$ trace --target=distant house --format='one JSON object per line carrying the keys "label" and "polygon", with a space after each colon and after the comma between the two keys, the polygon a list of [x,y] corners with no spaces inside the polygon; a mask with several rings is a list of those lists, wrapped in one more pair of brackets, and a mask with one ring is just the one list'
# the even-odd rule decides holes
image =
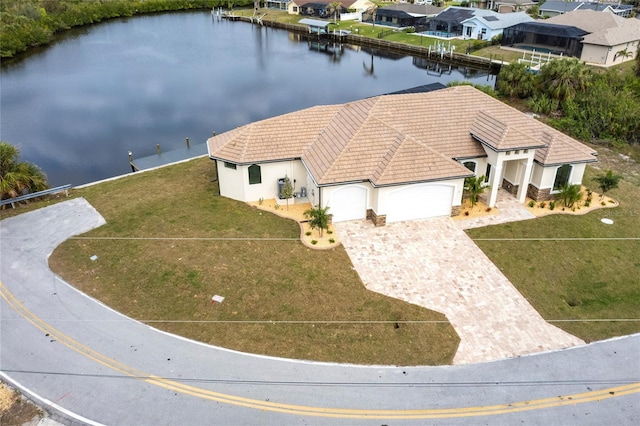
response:
{"label": "distant house", "polygon": [[578,10],[589,10],[603,12],[609,12],[622,17],[628,17],[633,9],[633,5],[626,5],[618,3],[596,2],[569,2],[553,0],[548,0],[539,6],[539,17],[552,17]]}
{"label": "distant house", "polygon": [[525,12],[503,13],[498,13],[487,10],[478,10],[472,17],[462,21],[463,27],[463,38],[468,39],[489,40],[502,34],[504,29],[520,23],[533,21],[533,18]]}
{"label": "distant house", "polygon": [[523,203],[527,196],[537,200],[547,200],[565,184],[580,184],[587,164],[596,161],[595,152],[576,140],[470,86],[458,86],[424,93],[389,94],[337,105],[321,105],[245,125],[208,139],[207,144],[209,157],[216,162],[221,195],[244,202],[279,198],[279,183],[286,176],[292,181],[298,194],[314,205],[329,206],[334,222],[369,218],[377,227],[392,222],[460,214],[464,179],[473,176],[489,176],[488,206],[495,206],[499,187],[503,188]]}
{"label": "distant house", "polygon": [[433,18],[429,20],[429,31],[433,32],[446,37],[462,37],[466,39],[473,39],[488,40],[503,33],[503,29],[522,22],[526,22],[534,20],[530,16],[523,12],[503,14],[490,10],[458,7],[454,6],[450,6]]}
{"label": "distant house", "polygon": [[538,4],[538,0],[489,0],[487,5],[487,9],[496,11],[500,13],[525,12],[531,7]]}
{"label": "distant house", "polygon": [[582,49],[579,58],[585,62],[609,66],[634,59],[639,49],[640,43],[640,21],[632,19],[623,18],[612,13],[605,13],[588,10],[576,10],[576,11],[551,18],[545,21],[550,24],[575,27],[588,32],[582,39]]}
{"label": "distant house", "polygon": [[543,20],[519,24],[504,30],[501,45],[505,46],[528,50],[535,49],[541,52],[549,52],[578,58],[583,61],[604,66],[608,66],[634,59],[639,49],[640,41],[640,21],[636,19],[626,19],[607,12],[598,12],[590,10],[578,10]]}
{"label": "distant house", "polygon": [[402,28],[406,27],[415,26],[421,20],[435,16],[443,10],[441,7],[437,7],[432,5],[422,4],[397,3],[375,9],[375,13],[366,13],[363,17],[363,22],[374,22],[379,25],[383,25]]}
{"label": "distant house", "polygon": [[[327,18],[330,17],[330,13],[328,13],[329,5],[336,0],[291,0],[286,7],[289,14],[302,15]],[[370,8],[375,7],[375,4],[369,0],[342,0],[340,2],[342,6],[342,11],[345,12],[349,10],[361,13]]]}
{"label": "distant house", "polygon": [[266,0],[265,5],[266,8],[268,9],[287,10],[288,4],[289,4],[291,0]]}

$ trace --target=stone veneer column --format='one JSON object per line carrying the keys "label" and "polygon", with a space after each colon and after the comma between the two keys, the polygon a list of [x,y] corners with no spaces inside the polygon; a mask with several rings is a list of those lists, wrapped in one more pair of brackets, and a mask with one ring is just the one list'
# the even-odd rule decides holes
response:
{"label": "stone veneer column", "polygon": [[452,206],[451,213],[451,217],[459,216],[461,212],[461,206]]}
{"label": "stone veneer column", "polygon": [[371,210],[371,220],[376,227],[381,226],[385,226],[386,224],[386,215],[377,215],[375,211]]}
{"label": "stone veneer column", "polygon": [[543,189],[539,189],[533,185],[529,183],[527,191],[527,196],[532,199],[536,201],[547,201],[553,198],[550,193],[551,192],[550,188]]}

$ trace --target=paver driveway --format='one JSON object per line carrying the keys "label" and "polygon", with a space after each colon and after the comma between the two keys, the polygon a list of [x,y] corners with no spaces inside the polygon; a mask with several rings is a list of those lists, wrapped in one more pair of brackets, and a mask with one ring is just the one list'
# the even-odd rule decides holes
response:
{"label": "paver driveway", "polygon": [[455,365],[503,359],[520,355],[581,345],[583,341],[547,323],[499,270],[451,218],[431,219],[393,223],[377,228],[367,221],[336,222],[335,228],[365,286],[370,290],[425,307],[445,314],[459,335],[461,342],[454,360]]}

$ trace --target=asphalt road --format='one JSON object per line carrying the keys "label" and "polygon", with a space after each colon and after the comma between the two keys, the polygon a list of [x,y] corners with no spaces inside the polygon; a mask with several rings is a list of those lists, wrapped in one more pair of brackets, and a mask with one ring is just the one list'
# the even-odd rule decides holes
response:
{"label": "asphalt road", "polygon": [[148,425],[282,425],[511,424],[640,424],[640,334],[559,351],[475,365],[433,367],[357,366],[297,361],[244,354],[210,346],[169,335],[117,313],[69,286],[49,270],[46,260],[55,247],[70,236],[80,234],[104,223],[102,218],[84,199],[76,199],[0,221],[0,369],[3,376],[37,397],[59,422],[69,424]]}

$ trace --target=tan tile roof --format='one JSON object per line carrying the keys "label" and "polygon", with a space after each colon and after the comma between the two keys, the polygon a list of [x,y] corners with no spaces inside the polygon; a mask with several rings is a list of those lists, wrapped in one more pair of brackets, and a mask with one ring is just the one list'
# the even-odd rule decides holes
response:
{"label": "tan tile roof", "polygon": [[555,165],[576,162],[591,162],[595,161],[596,152],[585,145],[567,136],[560,132],[554,131],[547,131],[543,129],[538,135],[538,138],[547,144],[547,148],[536,151],[535,160],[544,165]]}
{"label": "tan tile roof", "polygon": [[547,145],[522,132],[513,126],[510,126],[496,119],[489,114],[480,111],[477,115],[471,127],[470,133],[482,142],[488,145],[496,151],[504,151],[516,149],[531,148],[543,148]]}
{"label": "tan tile roof", "polygon": [[619,26],[605,29],[584,36],[583,43],[606,46],[614,46],[628,43],[637,42],[640,38],[640,20],[629,18],[624,20]]}
{"label": "tan tile roof", "polygon": [[626,19],[609,12],[596,11],[590,10],[575,10],[570,12],[551,17],[543,21],[543,22],[561,25],[574,26],[590,33],[619,26],[622,22],[626,21]]}
{"label": "tan tile roof", "polygon": [[613,46],[621,44],[640,40],[640,20],[624,18],[609,12],[596,11],[590,10],[576,10],[571,12],[555,16],[544,21],[553,24],[574,26],[590,33],[584,37],[583,43],[608,46]]}
{"label": "tan tile roof", "polygon": [[301,158],[318,185],[324,185],[355,181],[368,181],[377,186],[451,178],[469,175],[468,171],[455,160],[486,156],[483,146],[472,136],[473,132],[488,145],[498,150],[544,146],[536,150],[536,160],[543,164],[555,164],[559,162],[586,162],[595,161],[592,150],[571,138],[469,86],[458,86],[426,93],[404,94],[380,96],[340,105],[318,106],[249,124],[209,139],[208,144],[210,157],[240,164],[244,164]]}

